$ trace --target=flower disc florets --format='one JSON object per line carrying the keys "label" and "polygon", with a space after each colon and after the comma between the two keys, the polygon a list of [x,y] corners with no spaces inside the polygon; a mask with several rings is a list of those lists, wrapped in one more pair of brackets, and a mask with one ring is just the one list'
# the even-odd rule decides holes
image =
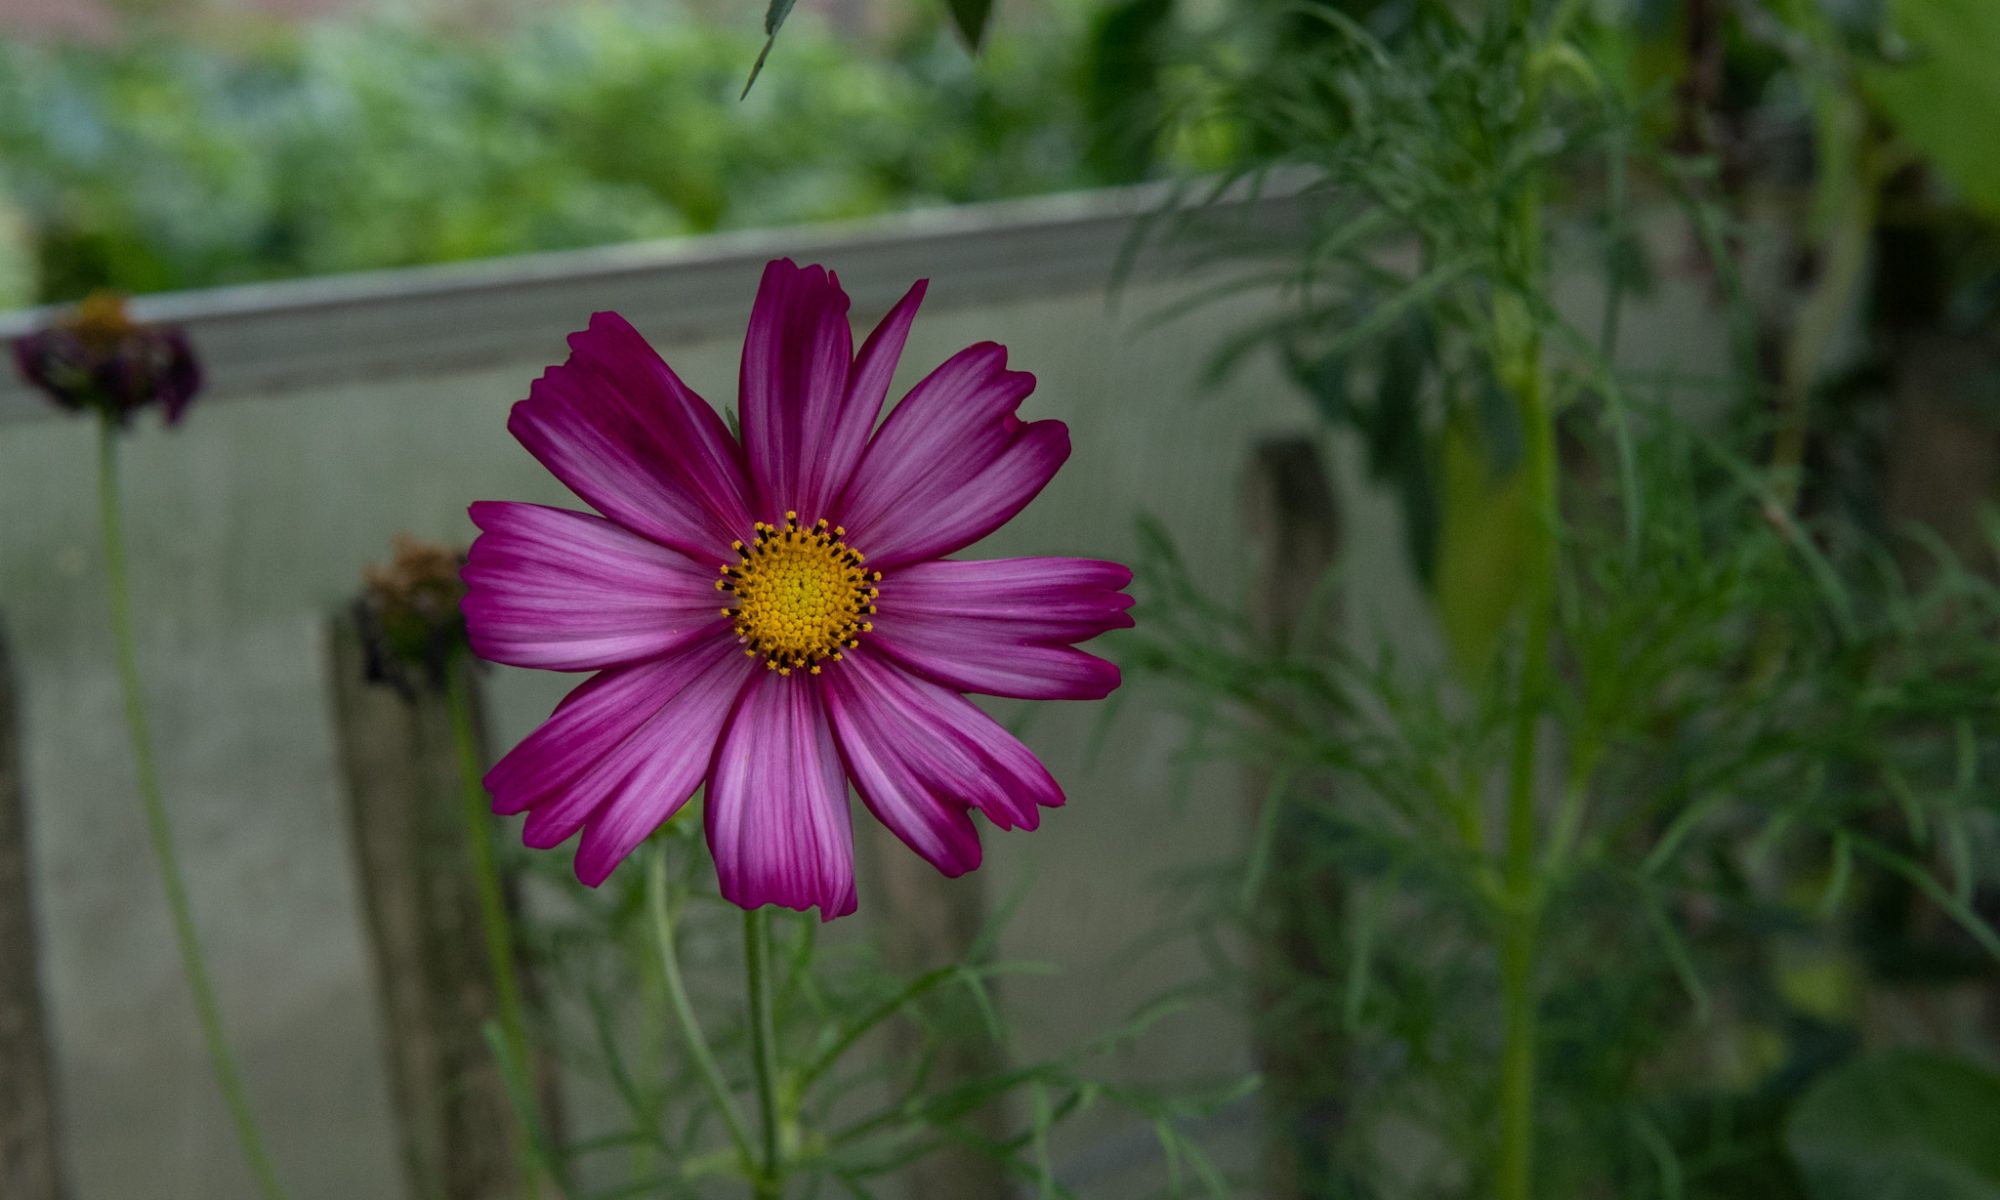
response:
{"label": "flower disc florets", "polygon": [[860,634],[871,631],[881,573],[863,568],[863,555],[845,543],[846,530],[823,519],[801,529],[796,511],[788,511],[783,527],[756,521],[752,543],[732,542],[740,562],[722,565],[716,588],[735,594],[736,605],[722,609],[750,656],[763,655],[767,667],[785,676],[798,667],[820,675],[823,661],[840,661],[843,649],[858,647]]}

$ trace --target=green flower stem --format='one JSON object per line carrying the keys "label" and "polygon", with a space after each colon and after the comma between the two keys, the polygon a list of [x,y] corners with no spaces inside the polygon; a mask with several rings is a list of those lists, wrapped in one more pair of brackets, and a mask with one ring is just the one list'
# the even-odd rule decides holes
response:
{"label": "green flower stem", "polygon": [[[474,884],[501,1030],[511,1058],[532,1074],[524,1006],[516,969],[517,959],[512,926],[495,852],[490,824],[490,801],[483,783],[484,770],[473,721],[468,663],[456,658],[447,664],[445,697],[461,784],[461,810],[472,860]],[[526,1143],[520,1147],[519,1164],[525,1198],[533,1200],[540,1194],[539,1177]]]}
{"label": "green flower stem", "polygon": [[673,918],[667,902],[666,871],[666,847],[656,838],[647,859],[647,904],[667,995],[688,1050],[735,1147],[745,1174],[754,1179],[759,1177],[747,1127],[696,1018],[681,975],[674,938]]}
{"label": "green flower stem", "polygon": [[1534,528],[1519,704],[1506,804],[1503,849],[1500,966],[1502,1017],[1502,1049],[1499,1097],[1500,1135],[1495,1191],[1500,1200],[1532,1200],[1537,1018],[1533,971],[1539,922],[1539,879],[1537,875],[1535,781],[1542,701],[1550,682],[1557,516],[1553,417],[1547,405],[1537,339],[1530,338],[1517,388],[1526,439],[1526,472]]}
{"label": "green flower stem", "polygon": [[783,1183],[779,1111],[777,1101],[776,1040],[771,988],[773,982],[770,959],[769,909],[762,907],[744,912],[744,936],[748,997],[751,1013],[751,1044],[763,1137],[763,1158],[754,1193],[756,1200],[775,1200],[782,1195]]}
{"label": "green flower stem", "polygon": [[282,1200],[286,1195],[262,1139],[246,1089],[225,1036],[219,1004],[202,953],[160,783],[138,666],[130,599],[118,473],[118,430],[111,418],[100,420],[99,495],[103,548],[117,662],[136,778],[181,960],[213,1070],[235,1125],[242,1150],[262,1194],[269,1200]]}
{"label": "green flower stem", "polygon": [[[1499,1090],[1499,1144],[1494,1168],[1497,1200],[1533,1200],[1538,1011],[1534,972],[1541,903],[1536,851],[1536,775],[1542,710],[1552,679],[1551,651],[1555,613],[1559,523],[1555,427],[1539,329],[1532,314],[1516,299],[1498,305],[1495,314],[1499,370],[1515,399],[1523,433],[1530,544],[1526,558],[1525,633],[1504,824],[1499,960],[1502,1038]],[[1540,180],[1530,179],[1516,195],[1507,252],[1513,270],[1521,280],[1533,282],[1543,278]],[[1530,102],[1540,97],[1538,53],[1524,67]],[[1547,31],[1550,44],[1562,35],[1559,24]]]}

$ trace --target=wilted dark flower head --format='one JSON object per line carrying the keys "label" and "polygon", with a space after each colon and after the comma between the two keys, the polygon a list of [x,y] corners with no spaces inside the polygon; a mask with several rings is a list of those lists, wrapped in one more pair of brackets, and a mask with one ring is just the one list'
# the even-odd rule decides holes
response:
{"label": "wilted dark flower head", "polygon": [[392,560],[363,568],[364,588],[355,608],[366,651],[369,678],[413,697],[421,684],[442,689],[452,658],[467,642],[460,602],[465,590],[459,574],[466,557],[463,550],[405,534],[396,536]]}
{"label": "wilted dark flower head", "polygon": [[88,296],[71,314],[13,342],[14,357],[23,377],[69,411],[92,411],[123,425],[136,410],[157,402],[168,426],[177,422],[201,386],[201,370],[187,337],[178,327],[138,323],[131,319],[122,296],[99,291]]}

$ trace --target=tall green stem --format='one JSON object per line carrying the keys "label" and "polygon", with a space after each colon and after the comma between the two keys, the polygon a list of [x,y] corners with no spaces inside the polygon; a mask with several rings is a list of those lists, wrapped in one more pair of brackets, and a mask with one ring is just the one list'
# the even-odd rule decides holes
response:
{"label": "tall green stem", "polygon": [[1536,775],[1541,707],[1549,684],[1556,560],[1556,485],[1553,419],[1547,403],[1538,338],[1528,338],[1516,386],[1525,433],[1527,482],[1534,528],[1520,690],[1508,784],[1504,832],[1500,960],[1502,1047],[1499,1099],[1500,1135],[1495,1191],[1500,1200],[1531,1200],[1533,1179],[1537,1012],[1533,973],[1539,918],[1539,893],[1536,866]]}
{"label": "tall green stem", "polygon": [[118,429],[108,417],[100,421],[99,492],[102,538],[117,664],[139,792],[181,960],[213,1070],[232,1117],[244,1155],[266,1200],[281,1200],[286,1195],[262,1139],[249,1098],[225,1036],[219,1004],[202,953],[160,783],[139,672],[132,618],[118,476]]}
{"label": "tall green stem", "polygon": [[759,1177],[746,1125],[732,1094],[714,1058],[689,999],[679,967],[672,914],[667,901],[665,845],[656,842],[647,859],[647,898],[649,914],[669,1002],[689,1053],[740,1158],[746,1174],[754,1179]]}
{"label": "tall green stem", "polygon": [[[516,970],[517,959],[512,927],[489,824],[490,802],[482,780],[484,771],[472,715],[470,674],[463,661],[450,661],[446,671],[446,701],[461,784],[461,811],[472,861],[474,885],[502,1033],[512,1060],[531,1072],[524,1006]],[[539,1179],[526,1143],[522,1144],[519,1163],[524,1196],[532,1200],[540,1194]]]}
{"label": "tall green stem", "polygon": [[[1503,297],[1495,312],[1500,373],[1516,400],[1524,441],[1524,469],[1529,511],[1525,632],[1505,813],[1499,971],[1501,988],[1502,1044],[1499,1088],[1500,1136],[1494,1191],[1499,1200],[1531,1200],[1533,1192],[1538,1008],[1533,976],[1541,905],[1536,860],[1536,776],[1541,713],[1552,678],[1551,647],[1555,611],[1559,516],[1554,422],[1537,319],[1518,301]],[[1542,276],[1542,226],[1540,181],[1530,177],[1515,198],[1508,256],[1523,287],[1539,287]],[[1530,102],[1539,97],[1538,72],[1532,60],[1525,66]],[[1552,40],[1562,34],[1558,24],[1546,35]]]}
{"label": "tall green stem", "polygon": [[759,1200],[775,1200],[782,1195],[783,1181],[779,1114],[776,1091],[777,1081],[775,1028],[771,989],[769,909],[761,908],[745,911],[744,936],[752,1052],[763,1134],[763,1158],[754,1195]]}

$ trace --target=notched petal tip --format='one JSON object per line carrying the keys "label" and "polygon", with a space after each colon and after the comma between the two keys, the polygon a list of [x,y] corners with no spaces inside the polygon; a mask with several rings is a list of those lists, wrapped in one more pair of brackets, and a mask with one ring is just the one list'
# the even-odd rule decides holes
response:
{"label": "notched petal tip", "polygon": [[545,369],[537,381],[538,385],[560,372],[583,369],[593,364],[609,367],[621,356],[636,355],[643,358],[656,359],[660,356],[623,314],[610,310],[593,312],[584,329],[572,331],[564,340],[570,351],[564,362]]}
{"label": "notched petal tip", "polygon": [[593,889],[599,888],[609,877],[626,856],[594,858],[590,857],[585,850],[580,849],[574,861],[573,868],[574,874],[579,883]]}
{"label": "notched petal tip", "polygon": [[469,520],[482,532],[491,532],[495,523],[504,520],[503,512],[512,504],[517,502],[489,500],[478,500],[468,505],[466,511]]}
{"label": "notched petal tip", "polygon": [[759,282],[758,299],[763,299],[768,291],[795,287],[807,291],[821,291],[837,297],[840,308],[844,313],[849,301],[836,273],[822,265],[814,263],[800,264],[789,256],[768,261]]}
{"label": "notched petal tip", "polygon": [[803,914],[818,910],[823,924],[844,916],[852,915],[858,908],[857,895],[853,893],[829,903],[813,900],[788,901],[775,896],[764,898],[740,899],[724,894],[724,899],[748,912],[767,907],[784,909]]}
{"label": "notched petal tip", "polygon": [[697,557],[707,557],[749,523],[741,449],[720,416],[676,375],[659,353],[618,313],[600,311],[585,330],[570,334],[568,359],[543,371],[509,413],[506,426],[521,445],[591,507],[641,536]]}

